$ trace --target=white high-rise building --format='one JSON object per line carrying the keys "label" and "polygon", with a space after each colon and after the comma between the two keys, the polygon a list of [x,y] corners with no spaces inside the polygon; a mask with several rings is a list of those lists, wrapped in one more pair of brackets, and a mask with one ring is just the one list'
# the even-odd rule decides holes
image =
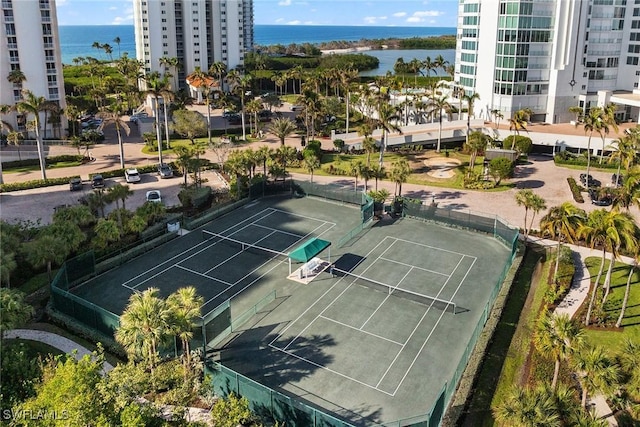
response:
{"label": "white high-rise building", "polygon": [[177,82],[180,87],[184,87],[186,77],[198,67],[206,72],[213,63],[220,62],[224,63],[228,70],[243,66],[245,53],[253,49],[253,0],[134,0],[134,16],[137,59],[144,64],[145,74],[154,71],[176,73],[175,67],[161,65],[161,58],[177,58],[180,65],[177,70]]}
{"label": "white high-rise building", "polygon": [[481,98],[475,102],[474,111],[476,116],[491,120],[493,111],[501,111],[506,120],[516,111],[527,108],[532,111],[531,121],[552,123],[567,122],[576,118],[569,110],[571,106],[579,106],[586,110],[594,106],[615,103],[618,107],[616,116],[620,120],[631,120],[640,123],[640,0],[460,0],[458,17],[455,79],[468,93],[477,92]]}
{"label": "white high-rise building", "polygon": [[[12,106],[21,101],[23,89],[31,91],[34,95],[56,103],[61,109],[66,107],[55,0],[0,0],[1,11],[0,20],[1,27],[0,52],[0,104]],[[41,135],[46,138],[60,138],[65,136],[66,122],[65,116],[42,112],[41,117]],[[18,131],[26,131],[27,121],[34,119],[12,110],[10,113],[1,115],[0,119]]]}

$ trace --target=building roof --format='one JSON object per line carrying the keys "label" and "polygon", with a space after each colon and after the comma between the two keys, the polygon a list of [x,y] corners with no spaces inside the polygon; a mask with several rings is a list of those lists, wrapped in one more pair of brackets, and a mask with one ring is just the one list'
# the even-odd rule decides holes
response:
{"label": "building roof", "polygon": [[219,84],[218,80],[214,79],[213,77],[207,76],[202,77],[192,74],[186,77],[187,84],[195,88],[205,87],[214,88],[219,88]]}

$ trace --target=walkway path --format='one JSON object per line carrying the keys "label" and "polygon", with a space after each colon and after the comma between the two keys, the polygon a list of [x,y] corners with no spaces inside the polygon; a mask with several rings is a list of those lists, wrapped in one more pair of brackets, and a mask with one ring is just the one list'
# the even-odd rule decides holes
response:
{"label": "walkway path", "polygon": [[[591,276],[584,262],[587,257],[602,257],[602,251],[567,243],[567,245],[572,251],[572,257],[576,268],[571,287],[567,294],[557,307],[555,311],[556,314],[566,314],[570,317],[573,318],[578,310],[588,297],[591,284]],[[601,395],[590,396],[589,401],[594,408],[595,412],[599,418],[604,418],[613,427],[618,427],[617,421],[613,415],[613,412],[607,403],[605,396]],[[529,238],[529,241],[544,246],[557,246],[557,242],[552,240],[545,239]],[[621,261],[628,264],[632,264],[632,259],[628,257],[621,257]]]}

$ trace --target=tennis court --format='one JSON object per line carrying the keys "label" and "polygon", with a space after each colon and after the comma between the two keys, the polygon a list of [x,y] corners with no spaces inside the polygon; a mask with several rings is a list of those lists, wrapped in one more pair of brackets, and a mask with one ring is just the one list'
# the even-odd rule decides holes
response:
{"label": "tennis court", "polygon": [[297,286],[290,294],[280,298],[250,322],[242,332],[232,335],[217,355],[223,365],[272,388],[297,397],[306,402],[321,407],[354,425],[380,424],[426,414],[443,397],[443,386],[453,375],[500,276],[510,261],[511,250],[490,236],[404,218],[400,220],[379,222],[336,252],[332,269],[324,271],[309,284]]}
{"label": "tennis court", "polygon": [[[276,283],[286,278],[288,273],[288,252],[311,237],[324,236],[334,237],[343,232],[326,214],[324,219],[295,212],[285,206],[277,207],[266,201],[256,201],[212,222],[157,249],[93,279],[74,289],[73,293],[114,313],[120,314],[125,308],[131,293],[154,287],[158,288],[165,297],[181,287],[192,285],[205,300],[200,313],[205,315],[226,301],[253,287],[276,279]],[[260,289],[263,294],[268,286]]]}

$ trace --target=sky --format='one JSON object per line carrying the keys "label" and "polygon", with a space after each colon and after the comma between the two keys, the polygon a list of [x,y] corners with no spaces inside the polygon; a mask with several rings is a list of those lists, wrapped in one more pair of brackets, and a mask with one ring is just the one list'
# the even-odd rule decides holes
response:
{"label": "sky", "polygon": [[[458,0],[254,0],[254,23],[260,25],[342,25],[365,26],[416,26],[455,27],[457,22],[457,12]],[[59,25],[133,25],[133,13],[132,0],[56,0]]]}

